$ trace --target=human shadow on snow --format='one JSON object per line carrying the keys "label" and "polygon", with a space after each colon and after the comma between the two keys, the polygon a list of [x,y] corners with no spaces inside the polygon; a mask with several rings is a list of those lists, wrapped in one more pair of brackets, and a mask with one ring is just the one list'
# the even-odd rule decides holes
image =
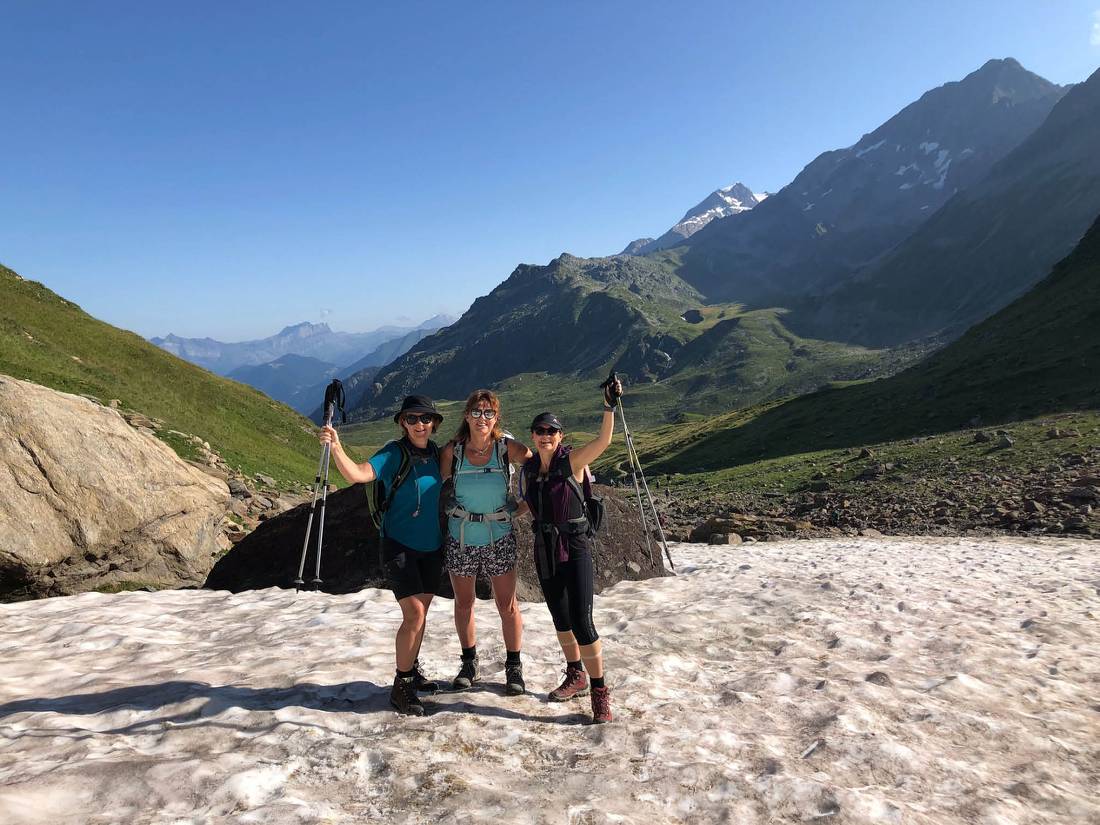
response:
{"label": "human shadow on snow", "polygon": [[89,693],[47,698],[32,698],[0,704],[0,718],[27,712],[50,712],[71,715],[91,715],[120,710],[150,711],[194,699],[207,699],[201,708],[190,710],[160,721],[185,721],[214,716],[230,708],[262,711],[293,707],[330,711],[348,711],[367,713],[389,710],[389,686],[383,687],[367,681],[359,681],[327,686],[305,683],[285,688],[256,688],[234,685],[215,685],[192,681],[174,681],[155,684],[129,686],[96,693]]}
{"label": "human shadow on snow", "polygon": [[[151,726],[197,724],[220,725],[212,718],[233,707],[249,711],[272,711],[289,707],[298,707],[315,710],[363,714],[394,711],[389,703],[390,685],[382,686],[364,680],[334,685],[298,684],[285,688],[256,688],[234,685],[215,685],[193,681],[175,681],[155,684],[128,686],[106,691],[45,698],[30,698],[0,704],[0,719],[19,713],[55,713],[73,716],[89,716],[122,710],[153,711],[197,699],[207,700],[199,707],[188,709],[177,714],[135,721],[129,725],[102,733],[131,733]],[[515,710],[475,704],[469,700],[483,691],[477,690],[458,694],[446,692],[423,695],[428,716],[438,713],[463,713],[553,724],[577,724],[580,714],[562,717],[534,715]]]}

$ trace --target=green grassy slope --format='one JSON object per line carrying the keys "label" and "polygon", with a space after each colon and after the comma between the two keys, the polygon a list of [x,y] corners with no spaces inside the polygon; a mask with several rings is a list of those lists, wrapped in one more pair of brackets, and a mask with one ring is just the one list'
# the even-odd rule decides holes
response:
{"label": "green grassy slope", "polygon": [[[311,480],[316,471],[318,448],[310,423],[287,407],[246,386],[214,375],[167,353],[136,335],[99,321],[37,282],[25,280],[9,269],[0,266],[0,373],[69,393],[91,395],[105,402],[117,398],[123,407],[163,420],[169,428],[203,437],[228,464],[248,474],[263,472],[286,484]],[[165,432],[163,438],[183,453],[182,443]]]}
{"label": "green grassy slope", "polygon": [[[703,305],[698,293],[673,274],[676,257],[584,259],[564,255],[545,267],[521,266],[489,295],[479,299],[457,323],[428,339],[370,379],[347,382],[357,422],[387,414],[407,392],[424,392],[438,399],[460,399],[475,388],[489,386],[503,395],[514,425],[549,407],[584,427],[592,409],[593,388],[615,367],[631,385],[629,400],[641,424],[656,425],[687,411],[748,406],[773,397],[811,391],[832,380],[866,378],[897,370],[911,355],[801,338],[790,333],[783,324],[781,310],[769,309],[747,312],[738,304]],[[698,316],[695,324],[682,317],[688,309]],[[378,383],[364,394],[370,380]]]}
{"label": "green grassy slope", "polygon": [[1098,219],[1071,255],[1060,262],[1046,279],[1000,312],[976,326],[951,345],[896,376],[876,381],[834,387],[779,403],[726,414],[688,426],[667,427],[647,435],[642,455],[660,472],[688,472],[725,468],[762,459],[960,429],[978,422],[985,425],[1028,419],[1060,411],[1100,408],[1100,223]]}

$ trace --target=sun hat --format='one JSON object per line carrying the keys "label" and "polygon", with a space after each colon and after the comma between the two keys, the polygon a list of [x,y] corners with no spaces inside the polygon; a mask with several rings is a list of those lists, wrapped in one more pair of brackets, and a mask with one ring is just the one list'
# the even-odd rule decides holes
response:
{"label": "sun hat", "polygon": [[437,419],[437,423],[442,422],[443,417],[438,411],[432,399],[424,395],[410,395],[405,397],[399,410],[392,416],[396,424],[402,416],[407,413],[428,413],[432,415]]}

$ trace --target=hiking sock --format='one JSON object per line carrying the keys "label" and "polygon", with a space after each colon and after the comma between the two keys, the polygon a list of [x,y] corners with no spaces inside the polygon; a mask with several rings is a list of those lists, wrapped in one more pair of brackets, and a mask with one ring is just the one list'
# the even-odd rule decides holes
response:
{"label": "hiking sock", "polygon": [[567,668],[578,670],[584,670],[583,664],[581,660],[578,660],[574,662],[567,662]]}
{"label": "hiking sock", "polygon": [[415,669],[404,671],[397,669],[396,671],[396,675],[404,679],[410,679],[414,677],[415,673]]}
{"label": "hiking sock", "polygon": [[598,677],[590,676],[590,684],[592,688],[601,688],[605,687],[604,678],[602,677]]}
{"label": "hiking sock", "polygon": [[477,649],[476,644],[474,646],[462,648],[461,658],[466,659],[472,659],[477,658]]}
{"label": "hiking sock", "polygon": [[521,652],[517,650],[518,651],[506,651],[506,664],[519,664],[521,661]]}

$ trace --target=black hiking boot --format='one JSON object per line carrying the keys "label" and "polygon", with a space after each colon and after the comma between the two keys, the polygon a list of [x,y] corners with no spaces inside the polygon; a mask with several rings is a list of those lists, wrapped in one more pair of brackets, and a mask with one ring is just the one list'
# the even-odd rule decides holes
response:
{"label": "black hiking boot", "polygon": [[506,694],[512,696],[521,695],[526,692],[523,674],[523,667],[521,662],[505,663],[505,690]]}
{"label": "black hiking boot", "polygon": [[439,689],[438,683],[426,677],[420,665],[419,658],[414,662],[413,673],[414,671],[413,680],[415,688],[418,692],[429,693],[436,693]]}
{"label": "black hiking boot", "polygon": [[469,689],[472,685],[480,680],[479,660],[476,655],[469,658],[463,656],[461,666],[459,672],[453,680],[452,685],[452,690],[464,690]]}
{"label": "black hiking boot", "polygon": [[396,676],[390,695],[390,704],[400,714],[416,716],[423,716],[425,712],[424,707],[417,695],[413,677],[406,677]]}

